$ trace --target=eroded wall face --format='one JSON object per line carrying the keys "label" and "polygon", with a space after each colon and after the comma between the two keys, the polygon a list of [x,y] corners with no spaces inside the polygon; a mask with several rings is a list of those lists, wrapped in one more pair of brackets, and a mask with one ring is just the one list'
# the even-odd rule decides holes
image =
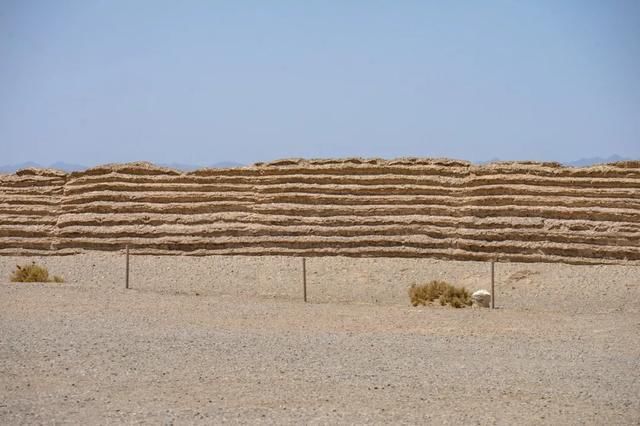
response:
{"label": "eroded wall face", "polygon": [[640,162],[626,162],[586,168],[567,168],[551,163],[501,163],[478,167],[465,162],[441,160],[352,160],[302,161],[286,160],[237,169],[208,169],[185,173],[141,163],[103,166],[77,173],[31,170],[0,176],[0,254],[60,254],[91,250],[121,250],[126,244],[136,253],[154,254],[328,255],[430,257],[457,259],[586,263],[640,263]]}
{"label": "eroded wall face", "polygon": [[58,230],[57,223],[67,174],[50,170],[28,170],[20,171],[13,175],[0,175],[0,254],[10,254],[49,253],[54,247]]}

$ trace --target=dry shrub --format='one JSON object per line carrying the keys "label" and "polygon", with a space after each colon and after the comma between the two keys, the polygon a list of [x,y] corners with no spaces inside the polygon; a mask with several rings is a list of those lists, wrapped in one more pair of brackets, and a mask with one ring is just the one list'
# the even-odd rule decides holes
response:
{"label": "dry shrub", "polygon": [[17,265],[10,278],[12,282],[53,282],[60,283],[64,282],[62,277],[55,275],[51,278],[50,278],[48,270],[44,267],[38,265],[33,261],[32,264],[24,265],[23,266]]}
{"label": "dry shrub", "polygon": [[464,287],[456,287],[444,281],[435,280],[423,285],[412,285],[409,289],[409,296],[413,306],[426,305],[437,300],[443,306],[448,304],[455,308],[460,308],[473,305],[470,293]]}

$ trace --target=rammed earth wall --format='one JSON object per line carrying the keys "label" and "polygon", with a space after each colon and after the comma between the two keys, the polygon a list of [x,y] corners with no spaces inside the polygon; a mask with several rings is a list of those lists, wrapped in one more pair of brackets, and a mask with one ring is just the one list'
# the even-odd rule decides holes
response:
{"label": "rammed earth wall", "polygon": [[203,169],[186,173],[142,163],[107,165],[69,174],[51,170],[25,169],[13,175],[0,175],[0,255],[70,254],[88,250],[119,250],[128,244],[133,253],[158,254],[194,254],[255,255],[421,257],[482,260],[496,258],[503,261],[589,263],[640,263],[640,160],[581,168],[568,168],[555,163],[511,162],[477,166],[463,161],[423,159],[377,160],[347,159],[343,160],[285,160],[232,169]]}

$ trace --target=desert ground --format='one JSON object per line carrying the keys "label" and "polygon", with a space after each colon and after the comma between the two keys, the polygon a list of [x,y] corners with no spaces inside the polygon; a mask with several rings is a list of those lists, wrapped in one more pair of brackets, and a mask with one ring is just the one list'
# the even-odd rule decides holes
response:
{"label": "desert ground", "polygon": [[[292,257],[140,256],[131,257],[131,289],[124,290],[124,257],[121,252],[93,253],[70,256],[30,257],[0,257],[0,424],[88,424],[137,423],[188,424],[233,423],[324,424],[328,423],[461,424],[640,424],[640,266],[501,263],[496,265],[496,310],[409,306],[407,287],[440,278],[473,290],[490,287],[490,264],[479,262],[404,259],[332,257],[307,259],[308,303],[302,301],[301,259]],[[66,279],[64,284],[9,283],[9,276],[14,266],[34,260]]]}

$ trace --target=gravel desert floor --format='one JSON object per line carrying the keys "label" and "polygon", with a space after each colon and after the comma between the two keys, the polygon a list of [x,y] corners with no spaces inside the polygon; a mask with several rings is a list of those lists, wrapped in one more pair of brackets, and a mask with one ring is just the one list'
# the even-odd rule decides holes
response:
{"label": "gravel desert floor", "polygon": [[[77,256],[33,258],[0,257],[0,424],[77,424],[152,423],[157,424],[232,423],[325,424],[329,423],[460,424],[640,424],[640,266],[576,266],[552,264],[497,264],[497,310],[409,306],[406,290],[410,284],[441,278],[472,290],[488,287],[489,269],[486,263],[399,259],[310,258],[307,262],[309,303],[302,303],[300,259],[273,257],[131,257],[131,289],[124,290],[124,260],[121,253],[93,253]],[[34,260],[47,266],[51,272],[65,276],[64,284],[8,283],[8,277],[15,265]]]}

